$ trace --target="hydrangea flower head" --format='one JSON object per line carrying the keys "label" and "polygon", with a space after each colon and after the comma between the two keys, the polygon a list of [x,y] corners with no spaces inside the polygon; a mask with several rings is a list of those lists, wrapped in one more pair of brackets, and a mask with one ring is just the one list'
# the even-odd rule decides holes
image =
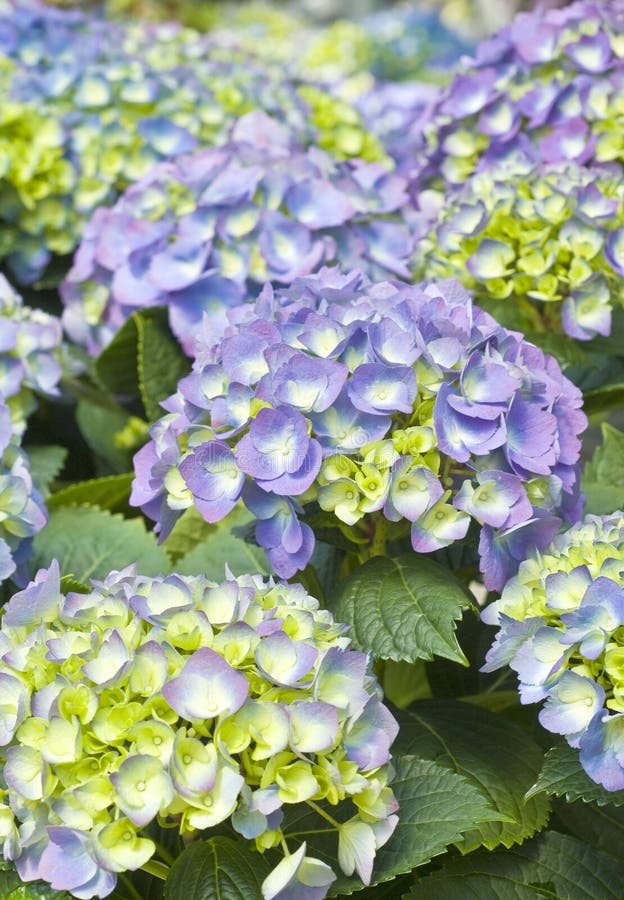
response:
{"label": "hydrangea flower head", "polygon": [[546,167],[518,158],[498,167],[492,167],[474,176],[442,206],[435,228],[416,245],[416,269],[433,277],[457,277],[472,291],[479,303],[497,302],[496,315],[507,324],[522,322],[525,330],[539,332],[557,330],[582,341],[610,333],[612,309],[621,302],[620,282],[624,271],[624,195],[620,175],[600,168],[591,169],[572,162]]}
{"label": "hydrangea flower head", "polygon": [[578,434],[586,427],[579,390],[566,379],[554,359],[502,327],[475,305],[458,282],[410,286],[397,282],[371,282],[359,272],[343,275],[335,269],[325,269],[275,293],[267,286],[255,303],[230,312],[231,324],[223,336],[205,321],[205,348],[197,356],[192,374],[180,382],[178,393],[164,404],[169,413],[152,426],[152,439],[136,456],[132,501],[154,520],[164,538],[184,509],[194,504],[208,522],[222,520],[241,498],[257,519],[256,536],[278,574],[288,578],[309,563],[315,536],[305,520],[306,507],[316,503],[353,542],[366,544],[380,527],[396,540],[410,534],[414,551],[429,553],[464,537],[472,518],[481,525],[480,560],[488,587],[502,587],[531,544],[545,547],[565,517],[578,518]]}
{"label": "hydrangea flower head", "polygon": [[522,703],[546,701],[538,717],[546,730],[565,736],[569,745],[580,750],[580,762],[589,776],[608,790],[624,790],[624,522],[624,513],[619,512],[600,517],[590,515],[558,537],[542,552],[531,551],[517,573],[505,586],[500,599],[484,609],[482,619],[500,628],[483,669],[489,672],[508,664],[518,675]]}
{"label": "hydrangea flower head", "polygon": [[427,129],[416,181],[418,188],[440,182],[457,186],[476,170],[483,170],[511,149],[521,150],[539,163],[575,162],[582,164],[624,161],[621,112],[624,95],[624,65],[621,49],[624,26],[624,5],[621,0],[580,0],[561,10],[537,10],[517,15],[511,24],[479,45],[474,58],[464,63],[435,106]]}
{"label": "hydrangea flower head", "polygon": [[[90,585],[89,593],[61,593],[58,564],[54,563],[5,606],[0,633],[0,676],[4,699],[0,714],[0,757],[3,768],[3,856],[13,860],[22,881],[40,879],[79,898],[106,897],[114,890],[118,872],[139,869],[155,853],[155,845],[143,830],[156,819],[188,836],[227,821],[261,851],[283,844],[283,811],[296,805],[319,801],[334,807],[352,801],[355,815],[337,828],[341,866],[351,875],[349,847],[354,829],[365,829],[381,847],[397,824],[397,804],[390,787],[390,747],[399,727],[382,702],[365,655],[350,649],[345,630],[303,588],[247,575],[218,584],[200,576],[143,577],[131,567]],[[278,865],[262,886],[264,898],[301,896],[296,890],[308,885],[310,896],[322,900],[337,875],[323,862],[307,856],[305,843]],[[357,865],[358,874],[368,883],[372,859]]]}
{"label": "hydrangea flower head", "polygon": [[61,354],[62,328],[60,320],[53,315],[23,305],[22,299],[12,288],[4,276],[0,275],[0,397],[7,402],[11,410],[14,436],[21,437],[26,427],[26,419],[35,406],[34,394],[39,394],[54,397],[59,395],[58,384],[62,373],[60,360]]}
{"label": "hydrangea flower head", "polygon": [[305,151],[282,125],[257,111],[239,119],[230,143],[154,167],[146,177],[132,186],[111,209],[99,209],[87,228],[62,292],[66,308],[63,321],[72,338],[97,353],[138,306],[168,305],[172,328],[189,354],[193,351],[197,330],[206,312],[223,321],[226,309],[249,299],[266,280],[286,284],[334,260],[365,266],[370,273],[408,275],[406,264],[412,250],[411,232],[397,214],[406,199],[405,181],[379,164],[359,161],[339,163],[315,147]]}
{"label": "hydrangea flower head", "polygon": [[47,522],[47,515],[42,496],[33,484],[27,455],[21,450],[9,407],[0,395],[0,583],[11,576],[18,582],[24,579],[25,563],[29,555],[32,538]]}
{"label": "hydrangea flower head", "polygon": [[[338,100],[339,110],[322,90],[309,101],[279,68],[250,59],[223,56],[207,36],[174,26],[122,25],[72,11],[52,10],[44,4],[21,4],[11,1],[3,14],[0,10],[0,51],[14,66],[7,94],[13,102],[4,104],[0,125],[0,136],[10,144],[10,165],[2,186],[2,215],[10,227],[0,247],[20,282],[35,281],[54,254],[67,255],[76,247],[86,222],[100,204],[113,202],[123,189],[146,173],[155,163],[225,141],[236,118],[252,109],[263,109],[280,116],[305,144],[317,140],[329,147],[340,146],[344,156],[365,155],[384,157],[378,141],[367,133],[355,108]],[[320,110],[324,103],[333,109],[330,115]]]}

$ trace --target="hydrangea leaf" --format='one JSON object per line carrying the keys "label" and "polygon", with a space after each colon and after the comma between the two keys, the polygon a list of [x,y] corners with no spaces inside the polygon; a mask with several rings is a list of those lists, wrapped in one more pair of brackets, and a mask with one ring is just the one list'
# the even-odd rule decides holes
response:
{"label": "hydrangea leaf", "polygon": [[237,842],[229,838],[217,836],[191,845],[176,859],[164,888],[164,900],[176,900],[183,897],[187,900],[213,900],[216,896],[222,900],[245,900],[261,896],[261,884],[272,868],[261,855],[250,850],[244,841]]}
{"label": "hydrangea leaf", "polygon": [[568,900],[586,900],[589,896],[608,900],[620,897],[624,866],[608,854],[599,851],[573,837],[550,831],[512,850],[493,853],[477,853],[465,859],[451,862],[440,871],[418,882],[403,900],[437,900],[464,900],[468,896],[479,897],[479,900],[533,900],[537,895]]}
{"label": "hydrangea leaf", "polygon": [[469,594],[448,570],[429,559],[410,554],[395,558],[375,557],[354,572],[339,587],[331,608],[338,619],[353,625],[352,634],[354,645],[383,659],[414,661],[418,659],[432,659],[436,654],[466,665],[466,659],[455,637],[456,620],[461,618],[463,608],[470,604]]}
{"label": "hydrangea leaf", "polygon": [[465,854],[482,845],[491,850],[500,844],[509,847],[530,837],[546,825],[549,813],[549,800],[543,795],[525,800],[525,795],[538,776],[542,762],[542,752],[536,743],[516,725],[502,717],[468,703],[436,699],[416,703],[407,710],[396,712],[401,727],[394,749],[394,753],[415,753],[459,773],[475,786],[494,808],[510,820],[503,822],[485,822],[466,833],[460,848]]}
{"label": "hydrangea leaf", "polygon": [[55,480],[62,470],[68,453],[67,448],[57,445],[40,445],[25,448],[30,460],[30,468],[33,479],[39,490],[45,497],[49,496],[51,483]]}
{"label": "hydrangea leaf", "polygon": [[132,455],[131,448],[126,448],[118,445],[116,438],[128,425],[131,417],[120,407],[113,403],[109,406],[100,404],[87,400],[80,400],[77,405],[76,416],[77,424],[84,439],[95,456],[98,463],[98,467],[102,474],[127,472],[132,463]]}
{"label": "hydrangea leaf", "polygon": [[5,900],[72,900],[69,893],[55,891],[42,882],[24,884],[17,874],[11,863],[0,859],[0,896]]}
{"label": "hydrangea leaf", "polygon": [[624,862],[624,809],[578,801],[574,803],[570,803],[560,800],[554,802],[554,811],[559,819],[570,833],[599,850],[603,851]]}
{"label": "hydrangea leaf", "polygon": [[203,543],[217,530],[215,525],[206,522],[195,507],[191,507],[183,513],[164,543],[165,548],[174,562],[188,554],[198,545]]}
{"label": "hydrangea leaf", "polygon": [[624,505],[624,433],[607,423],[602,423],[603,443],[596,448],[592,460],[586,464],[582,482],[587,499],[585,512],[597,515],[612,513]]}
{"label": "hydrangea leaf", "polygon": [[[464,777],[431,761],[408,755],[395,758],[396,775],[391,786],[400,805],[399,823],[393,836],[377,853],[371,885],[381,884],[424,864],[444,852],[449,845],[461,841],[463,834],[479,823],[489,822],[501,818],[480,791]],[[287,814],[283,829],[287,840],[298,840],[298,832],[306,840],[309,854],[331,865],[338,877],[328,896],[344,896],[360,890],[363,883],[356,877],[347,877],[340,873],[337,858],[337,837],[335,832],[329,832],[318,815],[313,812],[303,813],[298,809]],[[334,808],[329,806],[328,811],[334,815]]]}
{"label": "hydrangea leaf", "polygon": [[158,308],[148,313],[144,311],[135,314],[138,340],[137,347],[137,367],[140,393],[147,417],[150,421],[163,414],[159,403],[168,397],[176,390],[178,381],[188,373],[190,368],[189,362],[169,330],[166,310]]}
{"label": "hydrangea leaf", "polygon": [[166,551],[157,544],[156,536],[146,530],[142,521],[138,519],[128,520],[95,507],[77,506],[57,509],[51,512],[48,524],[39,534],[33,544],[31,571],[35,572],[41,567],[49,565],[50,559],[58,558],[62,574],[70,574],[78,581],[85,582],[90,578],[104,578],[113,569],[121,569],[136,561],[142,574],[151,575],[169,571],[170,561]]}
{"label": "hydrangea leaf", "polygon": [[74,483],[54,493],[48,498],[47,505],[49,510],[72,506],[87,505],[114,512],[121,512],[127,510],[131,484],[134,477],[133,473],[128,473],[87,480]]}
{"label": "hydrangea leaf", "polygon": [[545,755],[542,769],[536,782],[527,793],[527,797],[535,797],[541,793],[557,797],[564,797],[570,803],[580,800],[587,802],[594,802],[601,805],[611,804],[617,806],[624,806],[624,790],[616,791],[608,791],[591,779],[581,767],[578,750],[569,747],[567,743],[561,743],[549,750]]}
{"label": "hydrangea leaf", "polygon": [[255,544],[250,543],[235,534],[233,528],[237,530],[252,521],[252,517],[243,507],[237,507],[230,515],[216,525],[206,526],[207,533],[204,539],[195,546],[176,563],[176,572],[183,575],[204,574],[211,579],[222,581],[226,563],[236,577],[249,572],[264,574],[269,574],[270,567],[264,550]]}
{"label": "hydrangea leaf", "polygon": [[162,413],[159,403],[175,391],[179,380],[189,372],[189,363],[169,329],[166,310],[160,306],[136,311],[118,331],[113,340],[100,354],[95,363],[95,370],[100,381],[112,392],[140,397],[148,418],[153,419]]}

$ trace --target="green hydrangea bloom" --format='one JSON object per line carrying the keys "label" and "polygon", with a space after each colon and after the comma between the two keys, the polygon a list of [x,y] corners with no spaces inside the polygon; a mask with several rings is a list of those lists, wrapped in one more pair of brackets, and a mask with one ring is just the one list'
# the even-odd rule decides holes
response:
{"label": "green hydrangea bloom", "polygon": [[415,269],[417,277],[456,277],[473,293],[478,303],[493,311],[504,324],[531,332],[564,332],[579,341],[610,333],[612,307],[622,305],[622,276],[624,272],[624,185],[610,170],[594,170],[572,163],[555,166],[503,166],[472,176],[461,191],[443,201],[435,225],[416,247]]}

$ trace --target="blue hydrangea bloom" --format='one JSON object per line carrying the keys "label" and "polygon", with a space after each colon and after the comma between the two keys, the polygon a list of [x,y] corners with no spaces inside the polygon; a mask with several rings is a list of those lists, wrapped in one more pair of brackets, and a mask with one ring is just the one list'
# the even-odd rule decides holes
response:
{"label": "blue hydrangea bloom", "polygon": [[180,382],[177,394],[163,404],[168,413],[151,428],[151,440],[136,454],[132,501],[154,520],[163,539],[184,510],[194,505],[210,523],[224,517],[240,499],[257,518],[256,536],[279,575],[289,578],[309,562],[315,539],[305,517],[310,504],[317,504],[352,541],[367,541],[382,520],[397,539],[409,533],[416,552],[430,552],[464,538],[471,518],[481,525],[480,557],[486,585],[500,589],[532,546],[545,547],[565,519],[579,518],[578,436],[586,424],[579,390],[565,377],[556,361],[479,310],[457,281],[410,286],[397,282],[371,282],[359,270],[343,276],[337,269],[325,269],[277,292],[268,284],[255,302],[232,308],[225,331],[215,320],[204,319],[192,373]]}
{"label": "blue hydrangea bloom", "polygon": [[581,164],[624,161],[620,111],[624,72],[621,43],[624,26],[624,3],[620,0],[581,0],[563,8],[519,13],[510,25],[479,45],[473,58],[463,62],[449,87],[441,93],[424,131],[423,146],[417,162],[416,190],[441,181],[448,185],[460,185],[472,172],[484,170],[514,147],[538,162],[551,163],[575,161]]}
{"label": "blue hydrangea bloom", "polygon": [[482,614],[483,621],[500,626],[494,644],[487,656],[484,672],[508,665],[518,674],[521,698],[524,703],[546,701],[539,715],[541,724],[552,733],[564,735],[570,746],[579,749],[580,762],[589,776],[608,790],[624,790],[624,577],[624,514],[619,511],[607,516],[588,516],[539,552],[533,548],[519,567],[518,574],[507,583],[499,600],[485,608]]}

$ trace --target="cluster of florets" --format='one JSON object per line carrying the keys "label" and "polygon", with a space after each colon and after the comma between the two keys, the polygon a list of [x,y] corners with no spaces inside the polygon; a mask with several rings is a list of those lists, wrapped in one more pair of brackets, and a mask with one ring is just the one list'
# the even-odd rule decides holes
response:
{"label": "cluster of florets", "polygon": [[357,98],[356,105],[367,128],[379,138],[387,154],[395,164],[397,172],[410,176],[414,166],[414,158],[422,144],[422,132],[431,113],[431,109],[439,94],[439,88],[433,84],[412,81],[402,82],[386,82],[376,81]]}
{"label": "cluster of florets", "polygon": [[501,627],[483,669],[489,672],[508,664],[519,676],[522,703],[546,701],[538,716],[542,725],[552,733],[564,735],[570,746],[580,749],[580,762],[589,776],[608,790],[624,790],[624,514],[620,511],[605,517],[587,516],[584,521],[560,536],[543,552],[531,552],[520,566],[517,576],[507,584],[499,600],[485,609],[482,616],[486,622]]}
{"label": "cluster of florets", "polygon": [[[304,144],[317,140],[330,148],[337,140],[346,155],[383,156],[376,139],[366,140],[359,114],[342,100],[335,103],[320,90],[312,102],[275,68],[233,58],[220,58],[207,38],[187,30],[163,27],[142,33],[73,12],[63,12],[36,5],[14,10],[13,5],[0,20],[0,52],[13,62],[14,72],[7,90],[14,103],[3,109],[0,134],[6,129],[12,163],[5,178],[2,214],[11,227],[1,248],[21,281],[34,281],[53,254],[68,254],[76,247],[86,220],[100,204],[113,201],[122,189],[147,173],[155,163],[225,140],[237,116],[258,108],[280,115]],[[321,110],[324,99],[333,111],[333,119]]]}
{"label": "cluster of florets", "polygon": [[578,435],[586,426],[579,390],[563,375],[557,362],[479,309],[457,281],[413,287],[396,282],[371,283],[358,272],[345,275],[328,268],[276,294],[267,286],[256,303],[231,313],[232,324],[218,344],[205,321],[206,350],[197,356],[192,374],[180,382],[177,395],[162,405],[170,412],[152,427],[150,442],[136,454],[132,503],[140,505],[165,537],[183,510],[193,504],[209,523],[223,519],[241,499],[257,519],[256,536],[279,575],[289,577],[307,565],[314,547],[314,532],[303,519],[309,504],[319,504],[327,520],[356,543],[369,542],[375,533],[398,539],[410,533],[413,550],[430,553],[465,537],[471,518],[481,524],[480,555],[486,585],[500,589],[531,545],[545,546],[560,526],[562,516],[578,519]]}
{"label": "cluster of florets", "polygon": [[480,44],[473,59],[464,65],[436,104],[425,137],[417,184],[418,190],[441,179],[448,184],[459,185],[477,168],[482,170],[515,145],[530,155],[536,161],[546,163],[573,161],[583,164],[624,161],[624,58],[621,50],[624,27],[624,3],[620,0],[581,0],[564,9],[523,13],[491,39]]}
{"label": "cluster of florets", "polygon": [[33,536],[47,523],[47,515],[42,496],[33,484],[28,457],[21,449],[11,418],[11,411],[0,394],[0,583],[11,576],[22,583],[25,575],[25,564],[28,558]]}
{"label": "cluster of florets", "polygon": [[397,213],[406,200],[406,182],[377,163],[337,162],[316,148],[305,151],[285,128],[261,112],[243,116],[235,126],[231,143],[154,167],[146,178],[133,185],[113,208],[98,210],[88,227],[62,290],[65,327],[72,338],[95,353],[105,345],[137,306],[167,305],[171,327],[185,349],[192,354],[198,329],[205,314],[224,322],[225,310],[253,297],[264,281],[287,284],[336,260],[345,266],[360,265],[373,275],[393,273],[406,278],[413,245],[410,229]]}
{"label": "cluster of florets", "polygon": [[53,114],[34,108],[29,104],[8,100],[5,90],[0,113],[0,146],[2,153],[2,174],[0,178],[0,216],[2,223],[0,234],[0,258],[7,258],[13,272],[22,280],[30,280],[46,265],[52,251],[60,253],[67,252],[66,234],[69,221],[72,230],[79,217],[78,213],[64,206],[58,197],[69,197],[76,184],[76,174],[72,165],[65,157],[63,129]]}
{"label": "cluster of florets", "polygon": [[456,65],[461,56],[472,49],[472,45],[445,25],[437,11],[415,8],[413,4],[407,3],[377,12],[363,19],[362,26],[369,35],[372,42],[368,67],[375,77],[385,82],[413,80],[447,71]]}
{"label": "cluster of florets", "polygon": [[[155,843],[141,831],[155,819],[187,836],[227,821],[260,851],[284,845],[283,814],[294,806],[323,804],[331,822],[331,807],[349,807],[350,817],[336,827],[341,868],[370,882],[375,849],[389,839],[397,822],[397,804],[390,787],[390,747],[399,727],[383,704],[365,654],[351,650],[345,631],[300,585],[277,584],[249,574],[217,584],[201,576],[143,577],[130,568],[93,583],[87,593],[61,593],[58,564],[54,563],[5,606],[0,633],[0,736],[3,782],[0,828],[3,858],[12,860],[24,882],[39,878],[79,898],[104,897],[114,890],[118,872],[139,869],[156,851]],[[306,857],[304,844],[265,880],[263,897],[295,898],[304,884],[315,884],[314,898],[323,898],[337,875],[324,862]]]}
{"label": "cluster of florets", "polygon": [[4,276],[0,275],[0,397],[7,402],[12,414],[12,431],[19,439],[23,435],[28,417],[35,407],[35,393],[53,397],[60,395],[58,386],[62,372],[61,357],[62,327],[58,318],[43,311],[23,305],[22,299],[12,288]]}
{"label": "cluster of florets", "polygon": [[434,277],[458,277],[480,302],[509,301],[496,304],[497,317],[507,324],[521,322],[525,331],[562,331],[579,341],[610,333],[612,306],[621,303],[621,280],[624,273],[624,191],[620,175],[571,163],[545,167],[517,158],[510,165],[485,171],[471,177],[464,187],[443,204],[435,229],[416,245],[416,271]]}
{"label": "cluster of florets", "polygon": [[28,556],[33,535],[45,525],[47,518],[43,499],[33,483],[26,454],[19,447],[29,417],[36,405],[35,394],[58,396],[58,385],[61,375],[61,323],[57,318],[42,311],[26,307],[4,277],[0,274],[0,582],[11,576],[20,580],[24,575],[23,568]]}

